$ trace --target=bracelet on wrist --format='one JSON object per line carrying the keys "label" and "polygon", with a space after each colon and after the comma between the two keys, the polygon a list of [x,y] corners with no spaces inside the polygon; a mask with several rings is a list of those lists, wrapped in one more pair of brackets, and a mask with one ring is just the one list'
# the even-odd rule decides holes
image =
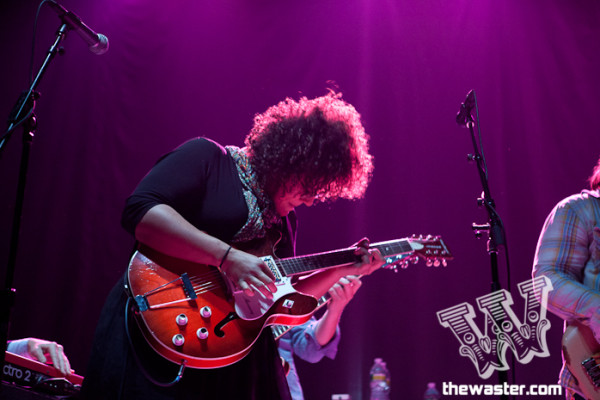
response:
{"label": "bracelet on wrist", "polygon": [[218,268],[221,269],[229,253],[232,248],[232,246],[229,246],[221,260],[221,261]]}

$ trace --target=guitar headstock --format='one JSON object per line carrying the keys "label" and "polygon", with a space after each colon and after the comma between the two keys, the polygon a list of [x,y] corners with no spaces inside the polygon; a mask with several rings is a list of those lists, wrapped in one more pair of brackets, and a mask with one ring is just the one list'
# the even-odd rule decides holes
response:
{"label": "guitar headstock", "polygon": [[384,258],[386,262],[383,267],[393,269],[397,272],[397,265],[403,269],[407,268],[410,263],[414,264],[418,263],[421,259],[425,260],[428,267],[432,266],[437,267],[441,265],[447,267],[447,261],[453,259],[451,252],[443,241],[440,236],[435,236],[429,235],[425,236],[421,235],[414,235],[410,238],[406,239],[410,245],[411,251],[406,253],[389,256]]}

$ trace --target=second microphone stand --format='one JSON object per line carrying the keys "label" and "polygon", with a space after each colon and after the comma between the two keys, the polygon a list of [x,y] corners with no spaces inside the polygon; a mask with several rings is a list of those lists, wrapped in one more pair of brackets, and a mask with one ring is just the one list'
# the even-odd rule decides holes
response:
{"label": "second microphone stand", "polygon": [[[488,214],[488,222],[484,224],[479,224],[473,223],[472,228],[476,236],[481,237],[484,233],[488,235],[487,250],[490,258],[491,274],[491,291],[494,292],[501,290],[498,269],[498,255],[499,249],[504,248],[506,244],[505,231],[501,220],[495,208],[495,203],[491,196],[489,186],[485,159],[476,138],[475,129],[475,121],[470,111],[477,107],[475,93],[472,89],[467,95],[465,102],[461,104],[461,108],[457,116],[457,123],[467,127],[470,131],[474,152],[468,155],[468,160],[476,164],[483,189],[481,197],[477,199],[478,205],[485,207]],[[508,374],[506,370],[498,371],[499,383],[503,384],[508,382]],[[503,394],[500,399],[508,399],[508,394]]]}

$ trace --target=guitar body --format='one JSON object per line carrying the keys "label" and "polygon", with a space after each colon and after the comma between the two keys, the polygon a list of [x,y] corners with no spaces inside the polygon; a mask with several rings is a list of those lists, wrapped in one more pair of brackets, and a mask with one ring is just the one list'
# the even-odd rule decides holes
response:
{"label": "guitar body", "polygon": [[[185,362],[187,367],[203,369],[223,367],[238,361],[247,354],[265,326],[276,324],[298,325],[308,321],[318,302],[314,297],[295,292],[288,278],[277,283],[278,289],[275,297],[271,301],[260,295],[249,297],[237,291],[234,299],[226,281],[216,268],[187,261],[165,255],[145,247],[144,253],[136,252],[132,258],[128,270],[129,289],[138,306],[136,320],[146,340],[155,351],[168,360],[178,364]],[[236,303],[242,305],[243,310],[236,311]],[[245,312],[244,318],[239,317]]]}
{"label": "guitar body", "polygon": [[[148,247],[143,247],[133,255],[128,268],[128,287],[135,304],[135,319],[145,339],[158,354],[174,363],[200,369],[224,367],[240,360],[247,354],[264,328],[270,325],[299,325],[309,320],[318,305],[317,298],[296,291],[292,285],[291,277],[341,265],[349,265],[359,261],[354,248],[350,248],[303,256],[278,259],[271,256],[261,257],[275,277],[276,291],[271,300],[256,292],[253,296],[247,296],[241,291],[234,291],[228,279],[224,278],[217,268],[168,256]],[[398,264],[405,268],[409,261],[416,262],[422,257],[431,266],[445,265],[452,257],[447,247],[439,237],[423,236],[371,244],[371,248],[379,249],[386,263],[382,268],[394,268]],[[271,254],[275,240],[247,242],[241,250],[257,255]]]}
{"label": "guitar body", "polygon": [[[600,344],[596,341],[591,329],[581,324],[576,323],[567,327],[563,336],[562,345],[563,355],[569,370],[577,380],[580,388],[588,400],[600,400],[600,388],[596,385],[600,384],[600,378],[596,372],[600,363]],[[591,372],[588,371],[593,368]]]}

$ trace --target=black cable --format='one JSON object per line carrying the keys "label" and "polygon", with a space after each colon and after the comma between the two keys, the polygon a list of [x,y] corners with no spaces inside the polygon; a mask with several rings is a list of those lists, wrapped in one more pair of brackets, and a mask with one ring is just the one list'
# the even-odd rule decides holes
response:
{"label": "black cable", "polygon": [[37,28],[37,24],[41,8],[48,0],[42,0],[38,7],[34,21],[33,34],[31,50],[30,63],[30,69],[29,67],[30,73],[29,72],[30,79],[29,84],[33,83],[33,78],[34,80],[33,73],[34,56],[35,52],[35,41]]}
{"label": "black cable", "polygon": [[138,356],[133,343],[130,332],[129,327],[129,319],[128,317],[130,309],[130,304],[132,299],[130,295],[128,297],[125,309],[125,327],[126,333],[131,350],[135,360],[144,376],[153,384],[162,387],[169,387],[173,386],[179,382],[182,378],[186,363],[183,359],[179,369],[176,377],[172,381],[168,382],[160,382],[156,380],[147,372]]}
{"label": "black cable", "polygon": [[481,157],[483,163],[483,167],[485,175],[486,180],[488,180],[488,172],[486,160],[484,155],[484,151],[483,149],[481,132],[478,107],[476,92],[473,92],[474,101],[475,105],[475,111],[476,115],[477,127],[479,141],[479,145]]}

